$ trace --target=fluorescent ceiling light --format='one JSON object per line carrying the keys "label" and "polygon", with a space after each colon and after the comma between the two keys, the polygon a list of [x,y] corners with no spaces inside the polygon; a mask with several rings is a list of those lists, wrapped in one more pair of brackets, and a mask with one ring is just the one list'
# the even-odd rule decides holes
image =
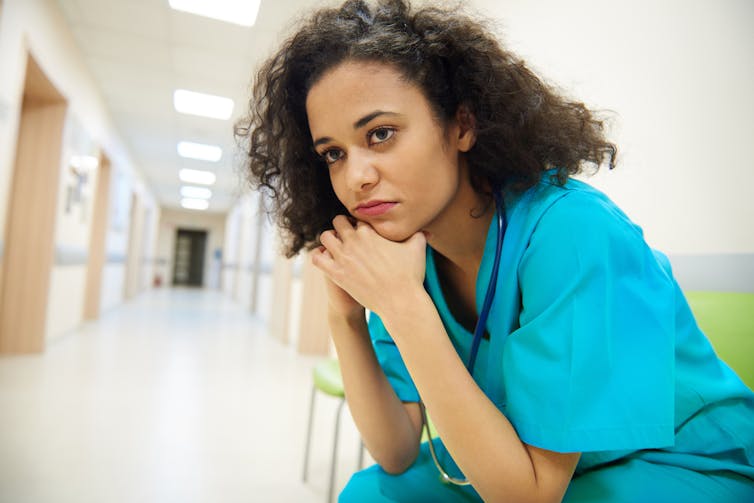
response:
{"label": "fluorescent ceiling light", "polygon": [[249,27],[253,25],[256,19],[259,8],[260,0],[215,0],[211,1],[205,0],[169,0],[170,7],[177,10],[230,23],[236,24]]}
{"label": "fluorescent ceiling light", "polygon": [[231,117],[234,105],[234,101],[229,98],[185,90],[179,89],[174,92],[173,100],[175,109],[181,113],[213,118],[218,119],[227,120]]}
{"label": "fluorescent ceiling light", "polygon": [[181,206],[187,209],[202,210],[206,210],[209,206],[209,202],[205,199],[197,199],[185,198],[181,200]]}
{"label": "fluorescent ceiling light", "polygon": [[204,199],[211,199],[212,193],[210,189],[202,187],[188,186],[183,186],[180,190],[181,196],[185,198]]}
{"label": "fluorescent ceiling light", "polygon": [[178,154],[183,157],[213,162],[219,161],[222,156],[222,149],[216,146],[183,141],[177,144],[177,148]]}
{"label": "fluorescent ceiling light", "polygon": [[179,172],[179,177],[182,182],[189,183],[207,185],[211,185],[215,183],[216,179],[216,175],[210,171],[206,171],[190,169],[181,169]]}

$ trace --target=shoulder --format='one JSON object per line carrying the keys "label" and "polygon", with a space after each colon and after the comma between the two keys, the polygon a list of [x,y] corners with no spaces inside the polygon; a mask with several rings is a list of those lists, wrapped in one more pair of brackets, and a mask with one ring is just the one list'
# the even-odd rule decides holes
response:
{"label": "shoulder", "polygon": [[595,238],[601,235],[619,235],[626,239],[643,241],[643,233],[640,227],[632,222],[620,208],[604,193],[584,182],[570,178],[565,185],[560,185],[551,180],[549,175],[545,175],[540,183],[516,199],[512,217],[523,220],[522,228],[526,229],[529,239],[543,233],[554,234],[555,238],[572,238],[576,236],[583,238]]}
{"label": "shoulder", "polygon": [[592,285],[614,283],[615,278],[631,275],[644,278],[650,271],[666,276],[666,268],[656,267],[658,259],[644,239],[642,229],[635,224],[605,194],[583,182],[570,180],[563,186],[541,182],[525,207],[521,208],[527,221],[525,234],[521,236],[520,253],[517,263],[522,288],[527,284],[536,284],[539,288],[548,283],[556,291],[563,288],[563,282],[581,282],[588,278]]}

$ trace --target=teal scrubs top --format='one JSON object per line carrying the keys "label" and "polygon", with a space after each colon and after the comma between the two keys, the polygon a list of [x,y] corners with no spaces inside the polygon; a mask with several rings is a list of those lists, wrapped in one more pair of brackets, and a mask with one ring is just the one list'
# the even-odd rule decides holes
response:
{"label": "teal scrubs top", "polygon": [[[582,452],[574,478],[633,459],[708,474],[726,473],[750,482],[754,498],[754,394],[716,354],[700,330],[664,256],[648,248],[641,231],[607,196],[584,183],[572,179],[560,187],[546,174],[540,183],[522,194],[505,196],[508,227],[504,239],[496,292],[486,327],[490,337],[480,347],[474,378],[484,392],[513,425],[523,443],[558,452]],[[400,400],[418,402],[419,396],[395,345],[378,316],[372,314],[368,325],[378,360]],[[427,249],[426,287],[462,360],[467,362],[472,335],[453,318],[444,299],[435,266],[433,250]],[[481,309],[494,258],[498,222],[492,218],[476,286],[477,314]],[[631,483],[632,478],[618,475],[611,483]]]}

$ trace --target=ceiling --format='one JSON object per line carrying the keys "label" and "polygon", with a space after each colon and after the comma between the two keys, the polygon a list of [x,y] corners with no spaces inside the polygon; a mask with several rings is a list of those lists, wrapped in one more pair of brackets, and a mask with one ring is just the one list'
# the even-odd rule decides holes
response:
{"label": "ceiling", "polygon": [[[244,112],[249,96],[249,86],[254,68],[272,49],[295,19],[312,6],[323,2],[315,0],[262,0],[256,24],[249,28],[172,10],[166,0],[58,0],[61,6],[93,76],[100,89],[114,124],[129,149],[132,158],[163,207],[180,208],[180,181],[177,174],[181,168],[209,169],[218,175],[208,211],[226,212],[241,192],[243,181],[240,168],[240,155],[233,138],[233,124]],[[234,100],[233,118],[226,121],[179,114],[173,107],[173,91],[179,88],[228,97]],[[177,155],[176,144],[183,140],[222,146],[223,158],[216,163],[185,159]]]}

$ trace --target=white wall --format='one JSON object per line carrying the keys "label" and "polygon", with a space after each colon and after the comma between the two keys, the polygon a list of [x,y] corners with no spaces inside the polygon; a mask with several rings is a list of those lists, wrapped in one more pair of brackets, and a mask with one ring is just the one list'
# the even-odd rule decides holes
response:
{"label": "white wall", "polygon": [[537,72],[589,106],[618,112],[613,137],[618,144],[620,158],[617,170],[601,173],[590,181],[606,192],[643,228],[650,245],[672,254],[754,253],[754,236],[750,222],[754,215],[754,161],[748,150],[754,138],[754,55],[754,3],[750,0],[661,0],[613,1],[581,0],[473,0],[474,7],[497,20],[505,42]]}
{"label": "white wall", "polygon": [[237,265],[235,286],[233,294],[233,298],[241,304],[246,306],[250,305],[251,293],[251,285],[253,258],[253,239],[255,230],[252,224],[254,215],[253,198],[250,194],[240,199],[239,203],[240,211],[240,219],[241,224],[238,230],[238,249],[236,261]]}
{"label": "white wall", "polygon": [[[103,150],[111,162],[113,185],[122,193],[136,193],[145,208],[151,208],[152,214],[157,214],[155,200],[128,154],[109,117],[102,99],[57,3],[50,0],[8,0],[4,2],[0,26],[0,236],[4,236],[9,191],[11,186],[27,56],[30,52],[52,83],[67,100],[68,108],[60,169],[59,202],[56,220],[55,245],[58,259],[53,268],[49,293],[47,333],[48,339],[57,337],[81,322],[86,268],[81,262],[88,252],[91,229],[91,210],[97,174],[95,170],[87,181],[84,193],[89,197],[69,211],[65,208],[66,192],[72,183],[69,168],[70,155],[79,154],[96,154]],[[108,256],[117,258],[107,263],[103,274],[102,309],[122,302],[123,264],[127,248],[128,216],[113,225],[112,207],[106,245]],[[80,257],[67,263],[60,263],[61,249],[64,255]]]}
{"label": "white wall", "polygon": [[257,313],[261,319],[268,321],[271,312],[273,308],[272,304],[273,292],[273,270],[276,258],[280,254],[281,246],[277,228],[266,215],[262,220],[262,224],[259,231],[262,241],[259,260],[260,264],[259,291],[257,309]]}
{"label": "white wall", "polygon": [[53,339],[78,325],[82,320],[86,287],[87,259],[92,228],[94,201],[99,173],[99,167],[88,170],[73,166],[67,161],[76,156],[84,156],[99,157],[99,148],[90,136],[80,120],[72,113],[68,113],[64,128],[62,150],[61,176],[59,181],[55,231],[56,258],[51,273],[49,290],[46,334],[48,339]]}
{"label": "white wall", "polygon": [[[227,219],[226,251],[223,261],[223,291],[242,305],[252,308],[252,294],[255,268],[259,268],[257,305],[254,312],[266,320],[269,313],[272,290],[272,270],[279,245],[275,238],[275,232],[264,215],[260,220],[259,194],[246,192],[229,211]],[[258,246],[260,251],[257,264],[256,257]]]}
{"label": "white wall", "polygon": [[114,165],[112,169],[110,184],[110,196],[106,237],[106,260],[102,276],[103,285],[100,302],[102,311],[108,310],[123,302],[126,282],[126,267],[129,241],[130,217],[132,194],[132,185],[129,173],[118,166]]}
{"label": "white wall", "polygon": [[242,223],[242,209],[241,205],[238,201],[227,213],[225,227],[226,231],[224,241],[224,250],[222,262],[221,283],[221,289],[232,298],[235,296],[239,254],[240,231]]}

